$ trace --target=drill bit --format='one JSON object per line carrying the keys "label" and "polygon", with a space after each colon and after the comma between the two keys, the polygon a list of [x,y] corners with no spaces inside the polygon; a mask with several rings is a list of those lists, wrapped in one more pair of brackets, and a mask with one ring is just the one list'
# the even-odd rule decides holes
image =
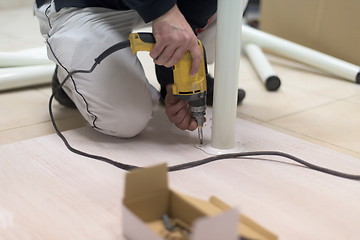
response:
{"label": "drill bit", "polygon": [[199,126],[198,129],[198,136],[200,141],[200,145],[203,145],[203,130],[202,126]]}
{"label": "drill bit", "polygon": [[[204,119],[205,111],[198,112],[194,111],[192,111],[192,115],[193,115],[197,124],[198,132],[198,136],[200,143],[200,145],[203,145],[203,129]],[[190,108],[193,110],[196,108]]]}
{"label": "drill bit", "polygon": [[194,117],[197,124],[199,141],[200,141],[200,145],[203,145],[203,127],[205,118],[204,117],[206,113],[205,111],[206,109],[206,98],[204,97],[196,101],[190,102],[190,110],[193,117]]}

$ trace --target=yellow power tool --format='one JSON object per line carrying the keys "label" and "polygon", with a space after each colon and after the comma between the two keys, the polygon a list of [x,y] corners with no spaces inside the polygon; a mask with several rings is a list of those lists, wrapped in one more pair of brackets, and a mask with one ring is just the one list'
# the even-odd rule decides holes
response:
{"label": "yellow power tool", "polygon": [[[192,59],[191,54],[188,50],[181,59],[173,68],[173,73],[174,83],[172,87],[173,95],[189,103],[191,113],[197,122],[199,139],[200,139],[200,144],[203,144],[203,134],[202,129],[204,122],[204,117],[206,113],[206,93],[207,89],[206,82],[206,70],[205,57],[202,60],[198,71],[194,77],[190,76],[190,71],[192,64]],[[135,54],[139,51],[151,51],[155,43],[155,39],[151,33],[133,33],[129,35],[130,48],[133,54]],[[199,47],[204,57],[205,55],[202,44],[199,40]]]}

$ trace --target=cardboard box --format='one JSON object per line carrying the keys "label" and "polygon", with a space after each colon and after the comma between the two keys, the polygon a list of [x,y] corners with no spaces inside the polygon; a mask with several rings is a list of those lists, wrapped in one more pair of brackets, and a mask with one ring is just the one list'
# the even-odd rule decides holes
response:
{"label": "cardboard box", "polygon": [[356,0],[261,0],[260,11],[260,29],[264,31],[294,42],[360,66],[360,1]]}
{"label": "cardboard box", "polygon": [[[239,215],[237,211],[215,197],[211,197],[209,201],[205,201],[178,193],[168,188],[167,173],[167,166],[164,164],[148,168],[139,169],[129,172],[126,176],[125,192],[123,202],[123,233],[126,238],[130,240],[158,240],[167,239],[212,240],[235,240],[239,239],[239,230],[241,230],[241,235],[250,239],[265,240],[276,240],[277,236],[259,225],[249,218],[243,215],[239,219]],[[178,237],[169,239],[169,235]],[[169,217],[170,220],[165,219]]]}

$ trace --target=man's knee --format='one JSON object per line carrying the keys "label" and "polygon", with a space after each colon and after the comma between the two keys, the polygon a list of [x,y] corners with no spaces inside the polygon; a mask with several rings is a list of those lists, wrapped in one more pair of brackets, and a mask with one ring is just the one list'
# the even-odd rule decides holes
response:
{"label": "man's knee", "polygon": [[[134,137],[143,131],[146,127],[152,116],[152,111],[143,111],[139,109],[133,109],[133,110],[121,113],[113,113],[105,114],[109,117],[99,117],[94,126],[96,130],[108,135],[124,138],[129,138]],[[109,115],[113,115],[110,117]]]}

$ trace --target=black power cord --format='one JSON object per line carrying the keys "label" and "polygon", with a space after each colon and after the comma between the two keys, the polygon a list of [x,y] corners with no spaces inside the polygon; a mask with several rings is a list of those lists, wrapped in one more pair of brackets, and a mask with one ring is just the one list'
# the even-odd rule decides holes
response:
{"label": "black power cord", "polygon": [[[235,159],[244,159],[245,157],[256,156],[278,156],[286,158],[294,161],[305,166],[310,169],[343,178],[354,180],[360,180],[360,175],[349,174],[337,171],[312,164],[306,161],[292,155],[285,153],[277,151],[253,151],[251,152],[244,152],[218,155],[195,161],[172,166],[168,167],[169,172],[179,171],[196,167],[213,162],[222,160]],[[52,103],[56,92],[59,91],[66,81],[75,74],[80,73],[91,73],[101,61],[114,52],[129,46],[127,42],[121,42],[111,47],[106,50],[95,59],[95,62],[89,70],[76,70],[69,73],[60,84],[53,92],[49,100],[49,112],[52,124],[57,134],[62,140],[67,148],[72,152],[79,155],[90,158],[110,164],[120,169],[128,171],[142,167],[117,162],[111,159],[105,157],[87,153],[79,150],[72,147],[64,136],[59,129],[57,125],[53,114],[52,107]]]}

